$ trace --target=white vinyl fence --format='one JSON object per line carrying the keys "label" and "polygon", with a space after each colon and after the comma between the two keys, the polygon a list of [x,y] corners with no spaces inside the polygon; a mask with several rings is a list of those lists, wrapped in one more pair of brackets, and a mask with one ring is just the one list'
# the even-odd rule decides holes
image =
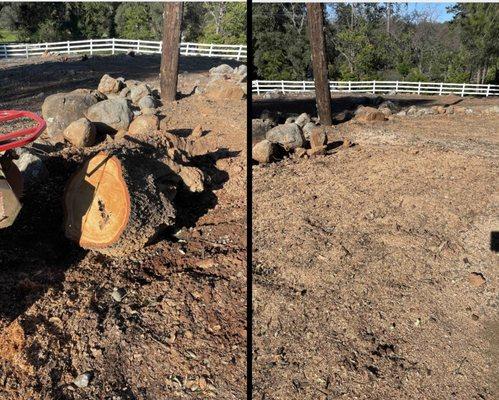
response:
{"label": "white vinyl fence", "polygon": [[[91,55],[97,53],[106,53],[115,54],[119,52],[127,52],[131,50],[137,53],[150,54],[160,54],[162,50],[162,41],[138,40],[132,40],[111,38],[109,39],[95,39],[72,41],[67,41],[48,43],[26,44],[0,44],[0,59],[5,58],[41,56],[45,51],[56,54],[71,54],[86,53]],[[188,56],[200,56],[226,58],[240,60],[246,60],[247,56],[247,49],[246,45],[229,45],[213,44],[191,43],[181,43],[180,48],[180,54]]]}
{"label": "white vinyl fence", "polygon": [[[330,81],[330,88],[331,92],[363,93],[407,93],[444,95],[451,94],[456,94],[462,97],[466,95],[493,96],[499,96],[499,85],[491,85],[448,83],[412,82],[386,81]],[[313,81],[270,81],[256,80],[252,82],[252,93],[261,94],[268,92],[292,93],[303,92],[313,92],[315,89]]]}

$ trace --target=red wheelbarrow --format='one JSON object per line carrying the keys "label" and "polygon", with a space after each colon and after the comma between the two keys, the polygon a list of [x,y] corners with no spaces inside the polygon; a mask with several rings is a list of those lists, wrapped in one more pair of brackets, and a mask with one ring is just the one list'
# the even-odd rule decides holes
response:
{"label": "red wheelbarrow", "polygon": [[9,132],[5,134],[0,133],[0,229],[5,228],[13,224],[22,206],[20,199],[23,192],[23,178],[21,173],[13,161],[15,156],[13,149],[21,147],[37,139],[46,127],[45,121],[40,117],[32,112],[12,110],[0,110],[0,124],[5,122],[14,121],[22,118],[26,118],[35,122],[35,126]]}

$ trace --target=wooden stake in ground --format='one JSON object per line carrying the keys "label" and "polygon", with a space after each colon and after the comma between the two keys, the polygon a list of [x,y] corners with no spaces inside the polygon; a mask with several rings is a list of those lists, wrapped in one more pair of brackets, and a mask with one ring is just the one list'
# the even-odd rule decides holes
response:
{"label": "wooden stake in ground", "polygon": [[331,100],[328,77],[326,56],[325,39],[323,21],[323,8],[321,3],[307,3],[308,29],[312,55],[312,62],[317,106],[321,124],[328,125],[332,125],[332,117]]}
{"label": "wooden stake in ground", "polygon": [[161,77],[160,81],[161,91],[161,97],[164,102],[170,102],[176,99],[178,75],[178,66],[180,46],[180,39],[182,16],[182,10],[183,4],[180,2],[166,2],[164,6],[163,31],[161,67]]}

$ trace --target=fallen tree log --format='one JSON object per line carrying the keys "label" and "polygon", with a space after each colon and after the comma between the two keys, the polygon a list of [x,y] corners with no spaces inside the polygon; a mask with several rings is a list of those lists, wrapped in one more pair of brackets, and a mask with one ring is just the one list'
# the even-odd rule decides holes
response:
{"label": "fallen tree log", "polygon": [[197,168],[182,165],[173,160],[171,155],[175,153],[167,141],[149,137],[144,140],[124,141],[104,149],[86,161],[68,182],[64,197],[65,221],[65,233],[68,238],[78,243],[81,247],[114,256],[121,256],[141,248],[164,228],[174,225],[176,213],[173,201],[178,187],[184,180],[185,171],[196,170],[198,181],[195,186],[190,182],[185,182],[187,187],[192,187],[198,191],[203,189],[203,175]]}

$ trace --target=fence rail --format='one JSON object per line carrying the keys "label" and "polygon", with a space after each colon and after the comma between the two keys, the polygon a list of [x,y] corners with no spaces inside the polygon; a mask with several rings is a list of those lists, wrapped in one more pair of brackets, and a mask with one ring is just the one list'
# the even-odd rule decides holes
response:
{"label": "fence rail", "polygon": [[[387,81],[331,81],[329,83],[331,92],[364,93],[407,93],[444,95],[451,94],[456,94],[462,97],[466,95],[493,96],[499,96],[499,85],[476,84],[415,82]],[[256,80],[252,82],[252,93],[261,94],[269,92],[292,93],[314,92],[314,81],[271,81]]]}
{"label": "fence rail", "polygon": [[[39,56],[46,52],[57,54],[75,54],[86,53],[91,55],[97,53],[108,53],[115,54],[119,52],[127,52],[132,50],[138,53],[149,54],[154,54],[161,53],[162,49],[162,42],[160,41],[119,39],[111,38],[109,39],[96,39],[30,44],[0,44],[0,59]],[[229,45],[194,43],[186,42],[180,44],[180,54],[188,56],[200,56],[226,58],[246,61],[247,55],[247,49],[246,45]]]}

